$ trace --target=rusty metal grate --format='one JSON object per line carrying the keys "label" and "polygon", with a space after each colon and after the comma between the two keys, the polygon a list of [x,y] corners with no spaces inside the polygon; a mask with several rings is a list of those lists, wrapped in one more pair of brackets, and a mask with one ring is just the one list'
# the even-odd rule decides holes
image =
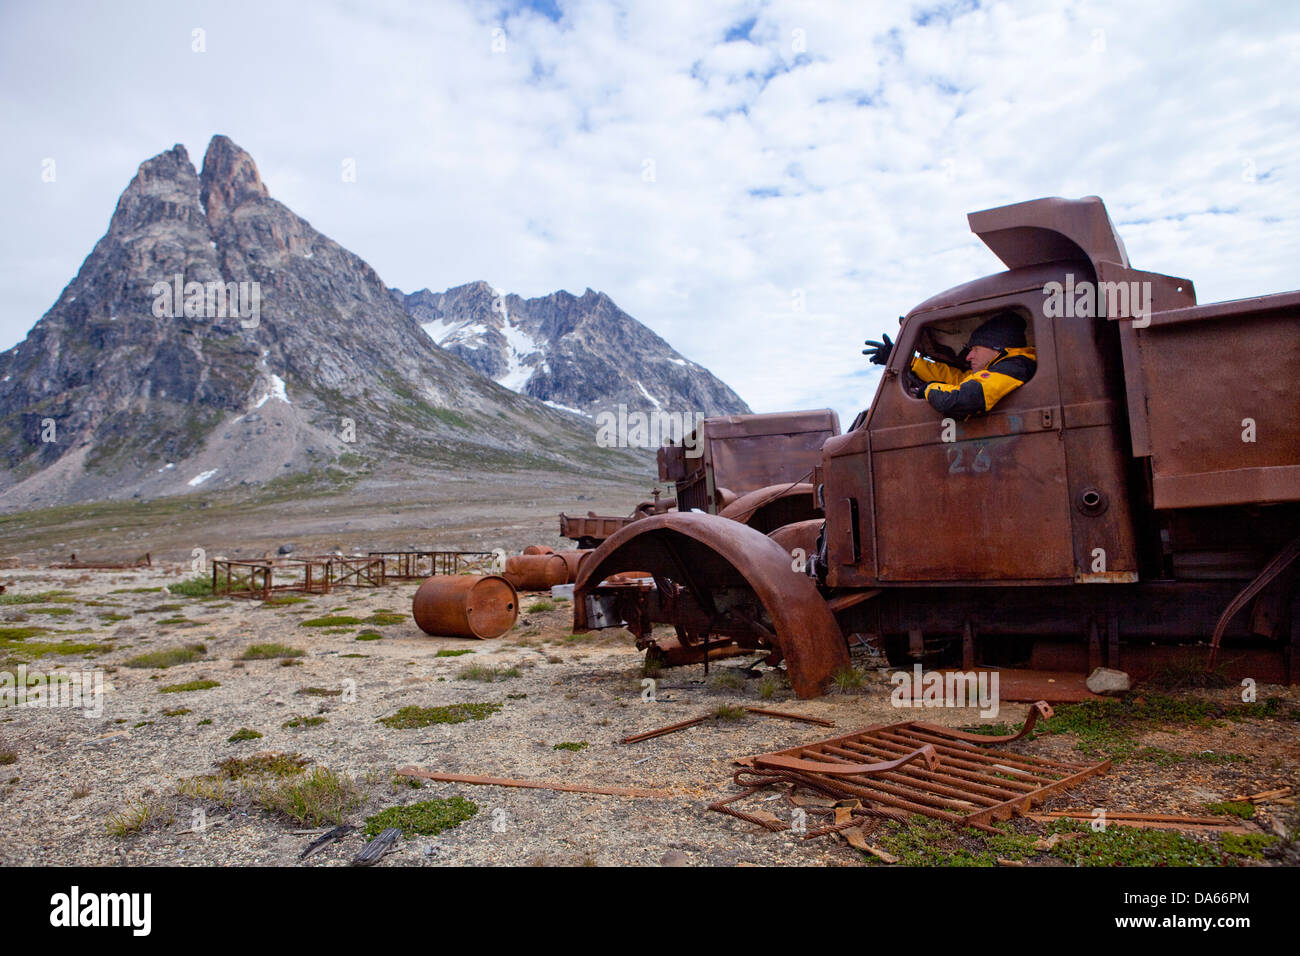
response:
{"label": "rusty metal grate", "polygon": [[[1029,811],[1052,794],[1066,789],[1086,778],[1110,770],[1110,761],[1088,764],[1056,760],[981,746],[969,740],[978,737],[935,725],[912,721],[871,727],[850,734],[741,760],[741,764],[814,790],[860,799],[867,805],[922,814],[962,826],[991,830],[991,824]],[[992,738],[994,744],[1008,738]]]}

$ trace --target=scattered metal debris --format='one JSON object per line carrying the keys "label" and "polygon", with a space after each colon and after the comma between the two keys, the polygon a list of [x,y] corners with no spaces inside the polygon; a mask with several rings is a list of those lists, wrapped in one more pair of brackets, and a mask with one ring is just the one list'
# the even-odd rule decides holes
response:
{"label": "scattered metal debris", "polygon": [[656,737],[679,731],[711,719],[711,715],[706,714],[649,731],[629,736],[622,739],[621,744],[632,744]]}
{"label": "scattered metal debris", "polygon": [[639,788],[601,787],[592,785],[516,779],[452,773],[443,773],[424,770],[413,766],[406,766],[395,771],[399,775],[417,777],[436,781],[520,788],[541,789],[566,792],[633,797],[663,798],[672,795],[669,791]]}
{"label": "scattered metal debris", "polygon": [[[685,729],[713,718],[714,714],[707,714],[627,737],[621,740],[622,744],[632,744]],[[745,711],[758,715],[819,725],[833,728],[835,725],[833,721],[786,712],[746,706]]]}
{"label": "scattered metal debris", "polygon": [[745,711],[758,715],[807,723],[832,728],[836,726],[834,722],[829,720],[793,713],[746,706]]}
{"label": "scattered metal debris", "polygon": [[1272,789],[1249,795],[1240,795],[1229,798],[1233,802],[1248,802],[1254,804],[1272,802],[1285,803],[1288,798],[1293,798],[1294,788],[1288,784],[1279,788]]}

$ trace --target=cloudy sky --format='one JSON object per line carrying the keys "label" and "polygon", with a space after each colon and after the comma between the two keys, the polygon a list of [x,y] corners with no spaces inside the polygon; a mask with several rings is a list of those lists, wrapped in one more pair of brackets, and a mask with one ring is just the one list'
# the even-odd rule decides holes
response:
{"label": "cloudy sky", "polygon": [[[862,339],[897,327],[897,316],[937,291],[1002,267],[967,229],[966,212],[1041,196],[1102,195],[1137,267],[1193,278],[1202,302],[1300,288],[1300,5],[1275,2],[844,2],[395,2],[43,3],[0,3],[0,210],[0,350],[16,343],[53,302],[105,229],[118,196],[142,161],[180,141],[198,163],[211,135],[225,132],[253,155],[272,194],[405,290],[444,288],[478,279],[525,296],[596,288],[735,388],[758,412],[831,405],[846,421],[869,402],[876,382],[860,353]],[[55,182],[42,181],[44,160],[55,160]]]}

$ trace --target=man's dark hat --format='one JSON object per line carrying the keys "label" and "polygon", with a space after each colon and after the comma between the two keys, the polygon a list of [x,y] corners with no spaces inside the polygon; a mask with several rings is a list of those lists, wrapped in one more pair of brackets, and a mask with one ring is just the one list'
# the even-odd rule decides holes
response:
{"label": "man's dark hat", "polygon": [[1026,333],[1026,323],[1022,317],[1012,311],[1005,311],[997,314],[979,326],[972,334],[968,343],[969,347],[981,346],[996,350],[1027,347]]}

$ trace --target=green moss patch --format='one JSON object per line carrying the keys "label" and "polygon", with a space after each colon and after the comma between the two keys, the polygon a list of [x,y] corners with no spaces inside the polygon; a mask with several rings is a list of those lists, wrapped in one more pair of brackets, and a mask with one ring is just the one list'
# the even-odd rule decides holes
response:
{"label": "green moss patch", "polygon": [[301,727],[313,727],[318,726],[326,722],[326,718],[322,716],[295,716],[281,725],[283,729],[289,729]]}
{"label": "green moss patch", "polygon": [[1278,842],[1278,837],[1264,834],[1223,834],[1221,838],[1221,847],[1225,853],[1257,860],[1263,860],[1263,851],[1270,846]]}
{"label": "green moss patch", "polygon": [[201,643],[170,648],[138,655],[123,662],[123,666],[134,668],[146,668],[165,669],[169,667],[197,661],[207,653],[207,646]]}
{"label": "green moss patch", "polygon": [[21,593],[9,594],[0,594],[0,606],[15,605],[40,604],[49,603],[66,597],[72,593],[65,590],[48,590],[26,594]]}
{"label": "green moss patch", "polygon": [[479,810],[478,804],[460,797],[454,797],[447,799],[434,799],[400,807],[391,807],[366,819],[363,831],[368,837],[373,838],[386,829],[395,827],[401,830],[405,838],[409,839],[417,835],[435,835],[457,826],[475,816]]}
{"label": "green moss patch", "polygon": [[1211,866],[1220,863],[1220,855],[1212,845],[1170,830],[1145,830],[1133,827],[1111,826],[1101,832],[1094,832],[1084,825],[1071,822],[1069,826],[1053,823],[1052,828],[1058,831],[1068,829],[1080,832],[1081,836],[1058,843],[1050,852],[1058,858],[1076,866]]}
{"label": "green moss patch", "polygon": [[240,742],[248,740],[260,739],[263,735],[258,731],[248,728],[241,728],[228,738],[228,742]]}
{"label": "green moss patch", "polygon": [[212,680],[195,680],[189,682],[163,686],[158,688],[160,693],[177,693],[204,690],[221,686],[219,682]]}
{"label": "green moss patch", "polygon": [[[943,821],[913,815],[906,823],[891,821],[872,833],[869,842],[899,858],[899,864],[908,866],[983,867],[997,866],[997,859],[1021,860],[1035,856],[1034,838],[1015,834],[989,834],[969,828],[958,830]],[[875,860],[863,854],[869,862]]]}
{"label": "green moss patch", "polygon": [[390,728],[403,729],[417,728],[436,724],[453,724],[467,721],[484,719],[500,710],[502,705],[498,703],[461,703],[449,705],[430,707],[408,706],[402,708],[392,715],[376,719]]}
{"label": "green moss patch", "polygon": [[241,660],[253,660],[305,657],[306,652],[301,649],[292,647],[279,643],[250,644],[241,656]]}
{"label": "green moss patch", "polygon": [[348,627],[360,625],[367,622],[360,618],[340,615],[329,615],[301,621],[299,626],[308,627]]}
{"label": "green moss patch", "polygon": [[0,627],[0,642],[23,641],[50,631],[49,627],[35,626],[24,626],[22,627]]}
{"label": "green moss patch", "polygon": [[1238,817],[1242,819],[1249,819],[1254,816],[1256,807],[1252,803],[1245,801],[1224,801],[1206,804],[1210,813],[1218,815],[1228,815]]}

